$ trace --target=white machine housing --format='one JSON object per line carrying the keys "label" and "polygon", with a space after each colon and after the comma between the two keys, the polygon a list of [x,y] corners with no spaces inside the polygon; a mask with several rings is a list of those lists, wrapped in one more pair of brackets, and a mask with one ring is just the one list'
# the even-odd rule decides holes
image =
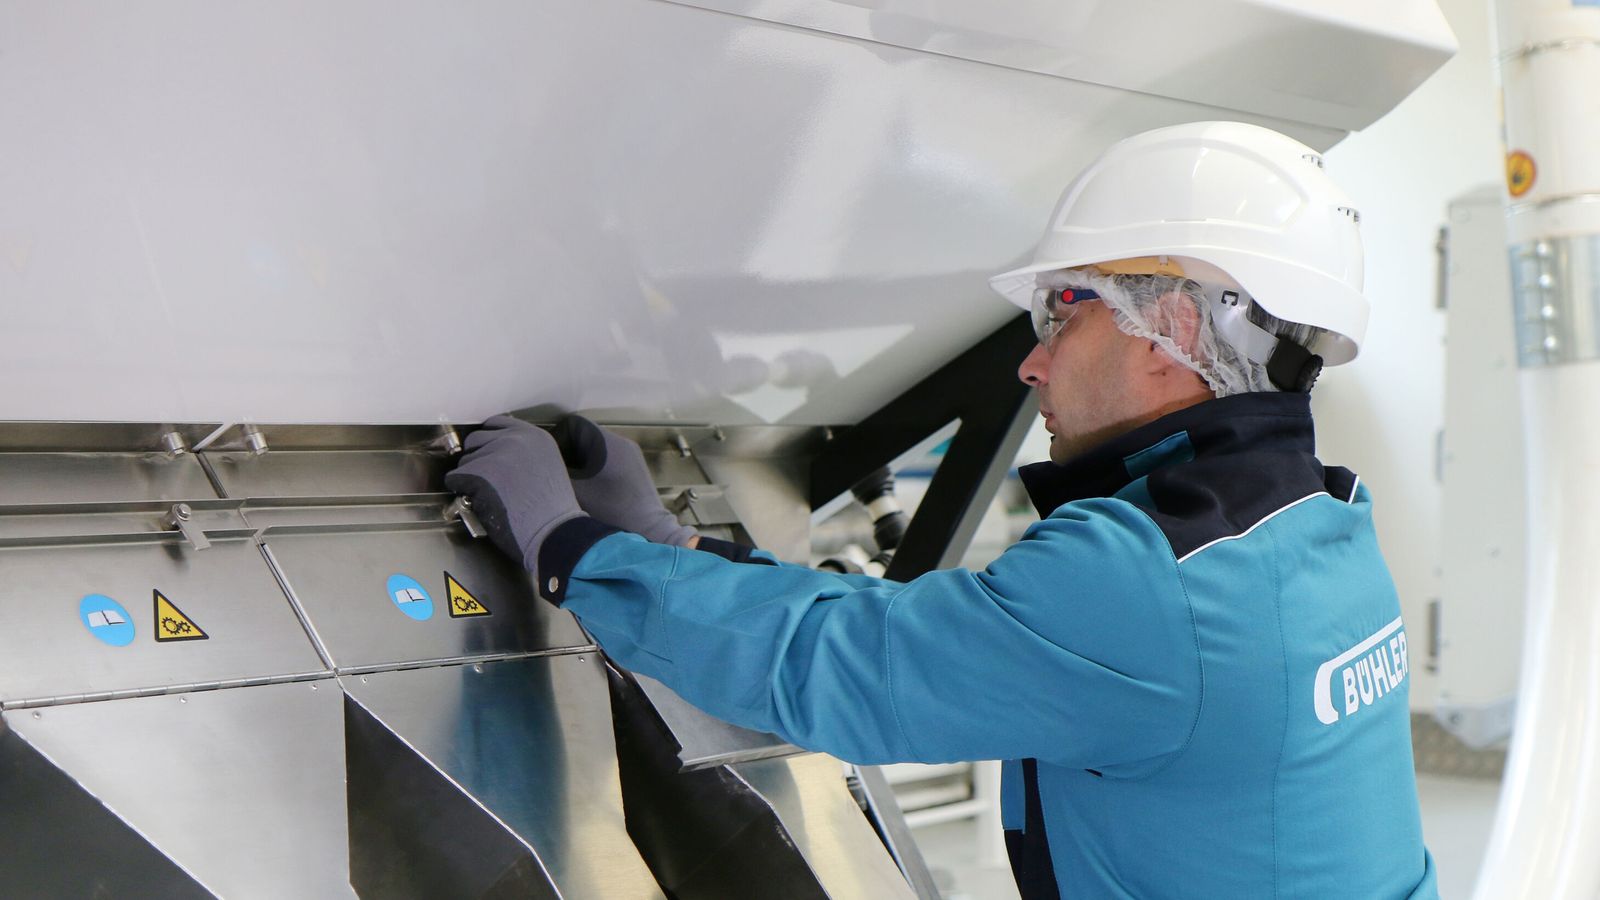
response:
{"label": "white machine housing", "polygon": [[1388,111],[1454,52],[1454,39],[1433,1],[1208,0],[1191,3],[1019,0],[988,4],[617,0],[456,4],[160,1],[95,9],[0,0],[0,115],[8,129],[0,180],[0,292],[11,315],[4,361],[0,420],[310,423],[462,423],[539,403],[604,412],[611,421],[824,424],[855,422],[1014,313],[985,292],[984,278],[1017,262],[1035,239],[1059,188],[1109,142],[1147,128],[1189,120],[1234,119],[1270,126],[1322,150]]}

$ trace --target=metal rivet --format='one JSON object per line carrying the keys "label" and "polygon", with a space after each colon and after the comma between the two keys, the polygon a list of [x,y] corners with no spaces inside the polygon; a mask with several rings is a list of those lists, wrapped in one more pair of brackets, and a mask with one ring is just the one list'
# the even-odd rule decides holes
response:
{"label": "metal rivet", "polygon": [[473,665],[473,672],[481,674],[484,670],[482,663]]}
{"label": "metal rivet", "polygon": [[179,704],[185,704],[188,702],[186,697],[179,696]]}
{"label": "metal rivet", "polygon": [[551,576],[547,583],[547,592],[552,594],[558,592],[560,584],[559,577]]}
{"label": "metal rivet", "polygon": [[42,714],[36,711],[32,713],[32,717],[37,720],[42,718]]}
{"label": "metal rivet", "polygon": [[577,659],[578,662],[582,663],[586,661],[585,657],[580,656]]}

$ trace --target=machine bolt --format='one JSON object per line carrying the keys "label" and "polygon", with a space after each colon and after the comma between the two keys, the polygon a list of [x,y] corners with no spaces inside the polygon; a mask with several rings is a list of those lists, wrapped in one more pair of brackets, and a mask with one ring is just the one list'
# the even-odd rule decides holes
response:
{"label": "machine bolt", "polygon": [[244,425],[244,439],[251,455],[262,455],[269,451],[268,444],[263,434],[256,425]]}
{"label": "machine bolt", "polygon": [[432,448],[446,455],[452,456],[462,452],[463,446],[458,434],[452,426],[447,424],[439,426],[439,434],[432,443]]}
{"label": "machine bolt", "polygon": [[185,454],[188,448],[181,434],[176,431],[169,431],[161,436],[160,441],[161,449],[169,459],[175,459]]}

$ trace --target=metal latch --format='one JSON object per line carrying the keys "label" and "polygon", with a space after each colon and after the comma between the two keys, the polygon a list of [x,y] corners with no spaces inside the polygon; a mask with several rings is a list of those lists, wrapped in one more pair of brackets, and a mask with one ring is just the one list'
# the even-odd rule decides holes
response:
{"label": "metal latch", "polygon": [[443,516],[446,521],[451,521],[459,519],[472,538],[481,538],[487,535],[486,529],[471,508],[471,500],[465,497],[456,497],[444,510]]}
{"label": "metal latch", "polygon": [[204,550],[210,548],[210,542],[203,530],[193,520],[191,507],[185,503],[177,503],[172,506],[164,522],[170,527],[174,527],[181,532],[185,540],[193,546],[195,550]]}
{"label": "metal latch", "polygon": [[682,522],[694,525],[716,525],[737,523],[739,518],[727,500],[722,485],[701,485],[687,488],[674,496],[669,494],[663,501],[666,508]]}

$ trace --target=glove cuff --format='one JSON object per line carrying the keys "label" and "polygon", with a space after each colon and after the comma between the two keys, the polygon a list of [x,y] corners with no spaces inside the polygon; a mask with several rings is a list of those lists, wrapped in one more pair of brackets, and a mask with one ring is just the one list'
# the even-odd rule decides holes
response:
{"label": "glove cuff", "polygon": [[558,524],[544,539],[539,549],[535,577],[539,580],[536,589],[540,597],[558,607],[563,603],[573,569],[592,546],[602,539],[621,530],[585,515],[580,515]]}

